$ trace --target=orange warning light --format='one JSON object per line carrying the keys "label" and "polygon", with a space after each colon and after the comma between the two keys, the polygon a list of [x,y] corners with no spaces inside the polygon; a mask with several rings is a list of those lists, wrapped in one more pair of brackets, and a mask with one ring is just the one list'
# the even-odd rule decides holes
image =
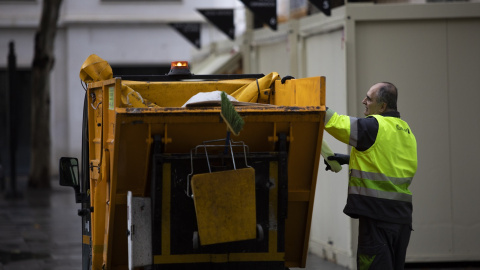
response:
{"label": "orange warning light", "polygon": [[181,75],[190,74],[190,70],[189,68],[188,61],[174,61],[172,62],[171,63],[171,68],[169,73],[167,74],[170,75]]}

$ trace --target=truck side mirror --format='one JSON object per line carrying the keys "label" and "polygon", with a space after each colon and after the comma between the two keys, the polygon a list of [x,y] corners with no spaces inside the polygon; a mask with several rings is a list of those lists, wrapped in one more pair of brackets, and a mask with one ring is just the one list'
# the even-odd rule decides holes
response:
{"label": "truck side mirror", "polygon": [[61,157],[59,165],[59,184],[62,186],[70,186],[74,188],[77,202],[81,202],[80,186],[79,181],[79,164],[77,158],[65,157]]}

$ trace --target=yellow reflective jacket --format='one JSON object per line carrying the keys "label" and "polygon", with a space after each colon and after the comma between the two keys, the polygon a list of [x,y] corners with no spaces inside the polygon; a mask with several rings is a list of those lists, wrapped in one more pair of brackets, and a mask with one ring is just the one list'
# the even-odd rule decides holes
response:
{"label": "yellow reflective jacket", "polygon": [[[349,180],[347,204],[343,212],[354,218],[364,216],[383,221],[405,224],[411,224],[412,206],[412,195],[408,188],[417,170],[417,151],[416,140],[408,124],[398,117],[387,117],[380,115],[369,116],[375,118],[379,125],[365,125],[365,121],[374,122],[373,118],[358,118],[340,115],[328,109],[327,113],[325,130],[333,136],[343,142],[353,146],[351,153],[349,167]],[[361,151],[356,148],[362,138],[359,134],[359,129],[372,129],[367,131],[376,135],[374,142],[369,148]]]}

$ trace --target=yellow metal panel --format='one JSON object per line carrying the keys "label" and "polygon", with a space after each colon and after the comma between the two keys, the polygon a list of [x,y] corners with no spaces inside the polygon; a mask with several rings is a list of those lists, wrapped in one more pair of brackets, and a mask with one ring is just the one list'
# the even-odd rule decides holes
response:
{"label": "yellow metal panel", "polygon": [[255,192],[255,172],[253,168],[245,168],[243,169],[233,170],[203,174],[197,174],[192,177],[192,185],[200,239],[200,244],[205,245],[252,239],[256,239],[256,215]]}
{"label": "yellow metal panel", "polygon": [[211,254],[190,254],[186,255],[158,255],[154,256],[154,264],[165,264],[184,263],[203,263],[210,262],[211,260]]}
{"label": "yellow metal panel", "polygon": [[255,262],[276,261],[280,261],[284,260],[285,253],[281,252],[271,252],[267,253],[240,253],[218,254],[197,254],[175,255],[154,255],[154,264],[178,264],[191,263],[226,262]]}
{"label": "yellow metal panel", "polygon": [[92,246],[94,247],[92,251],[92,264],[94,269],[100,269],[103,262],[104,232],[105,219],[106,191],[106,186],[105,181],[101,181],[102,179],[100,174],[100,178],[90,188],[95,190],[94,203],[93,205],[95,210],[92,215]]}
{"label": "yellow metal panel", "polygon": [[[221,90],[230,94],[253,80],[243,80],[208,82],[161,82],[157,83],[129,82],[112,79],[106,81],[89,83],[89,129],[91,176],[91,204],[96,208],[92,216],[92,239],[94,268],[102,268],[102,252],[114,261],[110,264],[105,265],[114,268],[123,262],[114,258],[122,256],[126,247],[111,248],[112,238],[120,237],[121,226],[115,225],[122,223],[125,218],[120,206],[116,211],[114,205],[123,205],[123,200],[115,201],[130,189],[139,195],[148,192],[148,166],[152,137],[158,135],[165,139],[163,151],[167,153],[185,153],[200,142],[204,140],[223,138],[225,134],[225,124],[221,122],[219,115],[220,107],[213,107],[190,109],[179,108],[185,101],[198,92]],[[260,107],[256,106],[236,107],[246,124],[240,136],[234,139],[245,141],[249,146],[251,151],[269,151],[274,149],[275,141],[268,141],[268,137],[274,138],[281,132],[289,135],[288,171],[289,175],[289,218],[286,223],[285,253],[276,253],[269,249],[269,253],[261,254],[229,254],[229,261],[239,257],[249,261],[261,260],[281,260],[286,256],[287,266],[305,266],[305,260],[308,249],[308,240],[318,164],[320,144],[323,132],[323,120],[325,113],[325,77],[291,80],[282,85],[277,79],[274,89],[270,89],[270,103],[288,107]],[[184,256],[170,255],[170,167],[164,167],[164,180],[162,208],[163,219],[162,230],[162,256],[166,258],[182,258]],[[129,86],[143,97],[156,103],[164,108],[122,108],[121,91],[122,83]],[[112,161],[107,165],[103,156],[108,148]],[[276,242],[269,242],[269,248],[277,247]],[[208,261],[223,260],[209,256]],[[105,205],[109,199],[113,206]],[[93,101],[91,93],[96,94]],[[111,178],[105,175],[111,172]],[[124,242],[115,242],[123,246]],[[104,234],[110,235],[104,239]],[[267,96],[262,100],[269,100]],[[110,183],[105,182],[106,177]]]}
{"label": "yellow metal panel", "polygon": [[325,106],[325,77],[313,77],[311,78],[298,79],[292,80],[288,80],[283,84],[279,81],[275,81],[275,93],[272,104],[276,105],[289,106]]}
{"label": "yellow metal panel", "polygon": [[128,190],[131,191],[135,194],[143,195],[148,177],[147,178],[149,162],[148,153],[149,155],[150,144],[148,140],[151,135],[147,124],[133,124],[120,124],[116,129],[115,143],[117,147],[115,151],[118,151],[116,165],[113,169],[116,174],[117,188],[117,192],[126,194]]}
{"label": "yellow metal panel", "polygon": [[268,261],[283,261],[285,258],[285,253],[281,252],[270,252],[268,253],[233,253],[229,254],[229,261],[232,262],[240,262],[245,261],[243,262]]}
{"label": "yellow metal panel", "polygon": [[121,204],[116,203],[114,220],[112,220],[113,225],[114,223],[113,229],[110,233],[112,241],[109,245],[110,254],[116,254],[111,256],[110,269],[114,269],[116,267],[126,265],[124,266],[128,266],[128,240],[126,236],[127,227],[127,221],[126,217],[127,209],[127,205],[125,204],[119,205]]}
{"label": "yellow metal panel", "polygon": [[162,229],[161,233],[162,245],[162,255],[170,255],[170,226],[171,222],[170,218],[171,194],[171,164],[166,162],[163,166],[163,175],[162,180],[163,178],[162,199],[162,225],[161,223]]}
{"label": "yellow metal panel", "polygon": [[308,106],[314,104],[320,104],[320,86],[319,88],[320,81],[320,77],[314,79],[310,78],[296,80],[295,91],[297,98],[297,106]]}

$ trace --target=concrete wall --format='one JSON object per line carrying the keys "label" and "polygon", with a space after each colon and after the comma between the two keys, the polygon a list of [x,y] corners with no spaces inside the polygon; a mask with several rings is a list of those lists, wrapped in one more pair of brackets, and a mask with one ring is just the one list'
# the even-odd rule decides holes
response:
{"label": "concrete wall", "polygon": [[[480,243],[475,240],[480,233],[480,210],[472,206],[480,204],[480,197],[476,196],[480,186],[475,170],[478,162],[476,155],[480,149],[480,144],[477,139],[480,129],[479,102],[480,68],[480,3],[438,3],[434,4],[387,4],[383,5],[365,4],[351,4],[334,10],[331,18],[320,14],[282,25],[276,33],[264,28],[252,34],[250,66],[257,72],[280,71],[281,76],[294,74],[298,77],[327,76],[327,105],[338,112],[359,117],[363,116],[362,100],[370,86],[379,81],[389,81],[395,83],[399,89],[399,110],[402,116],[410,125],[417,138],[419,169],[411,187],[414,197],[414,229],[407,255],[408,262],[480,260]],[[339,264],[354,268],[357,232],[357,222],[348,218],[342,212],[346,200],[347,174],[346,170],[336,174],[319,171],[311,232],[310,251]],[[348,152],[348,148],[326,134],[325,138],[336,152]]]}
{"label": "concrete wall", "polygon": [[[351,265],[352,249],[351,221],[347,216],[342,214],[347,195],[347,184],[348,170],[345,165],[343,170],[336,174],[324,171],[324,165],[322,159],[317,180],[316,197],[311,234],[310,249],[312,253],[319,254],[323,257],[342,265]],[[326,76],[327,88],[326,98],[327,106],[340,113],[347,114],[346,99],[345,46],[343,40],[343,27],[329,32],[320,33],[305,37],[305,41],[306,67],[306,78],[319,75]],[[324,138],[335,151],[341,153],[348,153],[347,146],[334,139],[330,134],[324,132]]]}
{"label": "concrete wall", "polygon": [[[262,73],[267,74],[273,71],[279,72],[280,76],[295,75],[291,73],[290,54],[290,50],[288,40],[288,36],[289,24],[280,24],[276,33],[268,28],[265,28],[254,31],[252,41],[250,44],[253,56],[253,63],[252,67],[254,68],[253,73]],[[294,48],[293,51],[297,51]]]}
{"label": "concrete wall", "polygon": [[[451,261],[480,259],[480,243],[474,240],[480,233],[480,210],[470,206],[480,204],[480,199],[473,190],[480,190],[480,185],[475,171],[478,161],[475,157],[480,147],[476,134],[480,131],[480,120],[478,102],[480,95],[478,91],[480,83],[480,54],[478,50],[480,43],[480,10],[478,5],[462,3],[457,5],[432,5],[430,9],[423,6],[392,6],[390,10],[385,7],[360,7],[348,11],[355,20],[354,29],[349,25],[354,37],[350,49],[355,56],[354,69],[348,78],[356,81],[349,90],[358,101],[371,85],[379,81],[392,81],[399,87],[399,110],[402,116],[410,125],[417,139],[419,167],[411,187],[414,197],[413,232],[407,255],[407,261]],[[351,113],[360,115],[364,107],[358,106]]]}

